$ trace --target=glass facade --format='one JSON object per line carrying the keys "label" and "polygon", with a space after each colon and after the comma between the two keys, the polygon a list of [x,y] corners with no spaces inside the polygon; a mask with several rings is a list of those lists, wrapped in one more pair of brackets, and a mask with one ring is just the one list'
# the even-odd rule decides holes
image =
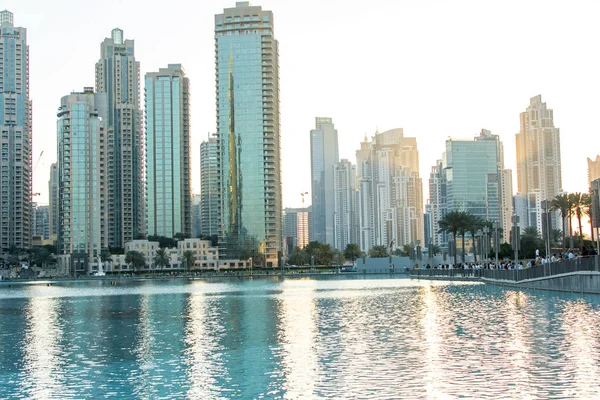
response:
{"label": "glass facade", "polygon": [[444,161],[444,167],[446,175],[447,202],[446,204],[447,212],[454,211],[464,211],[480,217],[485,220],[492,221],[502,221],[501,214],[501,176],[500,143],[496,135],[485,136],[483,134],[474,141],[448,140],[446,144],[446,151]]}
{"label": "glass facade", "polygon": [[31,237],[31,187],[32,183],[31,146],[32,135],[31,130],[31,102],[29,98],[29,52],[26,28],[13,27],[13,14],[5,10],[0,12],[0,178],[0,253],[13,246],[21,249],[30,247]]}
{"label": "glass facade", "polygon": [[146,75],[145,79],[146,153],[146,190],[148,235],[173,237],[178,233],[182,233],[189,237],[192,233],[191,224],[192,217],[191,194],[189,104],[189,81],[180,65],[169,65],[169,67]]}
{"label": "glass facade", "polygon": [[[106,114],[106,94],[87,91],[83,93],[76,93],[63,97],[58,114],[57,131],[58,136],[59,222],[58,247],[59,254],[73,254],[84,255],[88,262],[94,262],[100,254],[103,244],[101,238],[101,176],[100,159],[101,137],[105,128]],[[89,271],[75,269],[77,273],[88,273]]]}
{"label": "glass facade", "polygon": [[[254,263],[269,266],[277,266],[281,256],[282,242],[281,217],[281,180],[279,131],[278,60],[277,43],[272,34],[272,13],[240,1],[235,8],[225,9],[224,14],[215,16],[217,111],[217,137],[220,154],[219,173],[222,191],[221,222],[225,258],[253,258]],[[246,16],[258,22],[240,23]]]}
{"label": "glass facade", "polygon": [[311,156],[311,180],[312,202],[314,217],[312,221],[313,225],[311,228],[311,240],[335,246],[334,217],[335,198],[334,181],[334,168],[339,161],[338,142],[338,135],[331,118],[318,118],[316,120],[316,129],[312,130],[310,134]]}

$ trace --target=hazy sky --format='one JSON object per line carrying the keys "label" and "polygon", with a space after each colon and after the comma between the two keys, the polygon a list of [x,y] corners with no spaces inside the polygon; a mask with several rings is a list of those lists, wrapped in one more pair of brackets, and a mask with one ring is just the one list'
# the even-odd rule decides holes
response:
{"label": "hazy sky", "polygon": [[[331,0],[268,0],[250,3],[274,11],[274,32],[280,44],[280,92],[284,206],[300,206],[300,192],[310,191],[309,131],[314,127],[314,116],[332,116],[339,134],[340,156],[355,161],[355,152],[365,135],[402,126],[406,136],[416,136],[420,153],[421,174],[427,199],[428,172],[441,155],[447,138],[473,138],[484,128],[500,135],[504,143],[506,167],[516,169],[514,135],[519,129],[519,113],[525,110],[531,97],[539,94],[555,113],[555,125],[561,129],[563,186],[566,191],[587,191],[587,158],[600,153],[597,120],[600,108],[600,59],[598,55],[600,2],[596,0],[555,1],[551,0],[490,1],[482,0],[373,0],[366,2]],[[235,5],[235,1],[196,0],[105,0],[96,2],[77,0],[7,0],[1,5],[14,13],[15,25],[27,27],[30,50],[30,91],[33,102],[33,164],[43,149],[44,154],[34,174],[33,191],[42,194],[34,199],[47,204],[49,167],[56,159],[56,111],[62,96],[94,84],[94,66],[99,57],[101,42],[115,26],[124,30],[125,39],[134,39],[142,75],[171,63],[182,63],[190,79],[192,96],[193,192],[200,191],[199,145],[216,127],[215,106],[213,15]]]}

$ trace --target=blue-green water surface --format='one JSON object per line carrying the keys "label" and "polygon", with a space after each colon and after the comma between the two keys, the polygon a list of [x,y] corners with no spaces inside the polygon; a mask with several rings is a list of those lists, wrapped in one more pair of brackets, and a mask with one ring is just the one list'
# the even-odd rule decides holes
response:
{"label": "blue-green water surface", "polygon": [[73,398],[240,399],[315,398],[341,399],[498,398],[538,399],[555,398],[600,398],[600,296],[583,296],[548,292],[518,291],[479,284],[357,277],[342,279],[231,279],[204,281],[119,281],[116,287],[105,281],[16,285],[0,284],[0,398],[68,399]]}

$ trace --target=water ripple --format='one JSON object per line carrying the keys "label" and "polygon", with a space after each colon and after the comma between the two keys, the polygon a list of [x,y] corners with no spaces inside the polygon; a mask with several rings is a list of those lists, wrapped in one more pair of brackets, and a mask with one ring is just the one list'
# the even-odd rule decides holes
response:
{"label": "water ripple", "polygon": [[0,287],[0,398],[64,399],[69,398],[254,399],[399,399],[519,399],[600,398],[600,334],[600,297],[504,289],[476,284],[413,281],[406,279],[310,279],[284,280],[272,279],[201,282],[128,282],[115,287],[100,282]]}

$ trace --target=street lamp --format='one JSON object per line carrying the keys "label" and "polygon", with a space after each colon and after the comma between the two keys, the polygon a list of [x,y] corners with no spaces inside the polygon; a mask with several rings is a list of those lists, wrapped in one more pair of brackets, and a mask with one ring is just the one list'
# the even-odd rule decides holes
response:
{"label": "street lamp", "polygon": [[550,203],[548,200],[544,200],[541,205],[544,210],[545,225],[546,227],[545,231],[546,237],[545,235],[546,243],[546,258],[549,257],[550,253],[550,236],[551,228],[549,218],[549,209]]}
{"label": "street lamp", "polygon": [[486,261],[485,262],[486,266],[490,267],[489,266],[487,262],[488,248],[488,236],[490,231],[488,226],[486,226],[483,228],[484,240],[485,244],[484,245],[484,249],[485,251],[484,256]]}
{"label": "street lamp", "polygon": [[[476,239],[476,243],[477,243],[479,247],[478,251],[480,256],[480,261],[482,261],[482,256],[483,252],[482,247],[482,230],[480,229],[475,233]],[[477,262],[476,263],[477,265]]]}
{"label": "street lamp", "polygon": [[498,257],[499,251],[499,245],[500,247],[499,238],[498,225],[498,221],[493,221],[495,229],[494,247],[495,249],[495,260],[496,268],[498,267],[499,263],[499,255]]}

